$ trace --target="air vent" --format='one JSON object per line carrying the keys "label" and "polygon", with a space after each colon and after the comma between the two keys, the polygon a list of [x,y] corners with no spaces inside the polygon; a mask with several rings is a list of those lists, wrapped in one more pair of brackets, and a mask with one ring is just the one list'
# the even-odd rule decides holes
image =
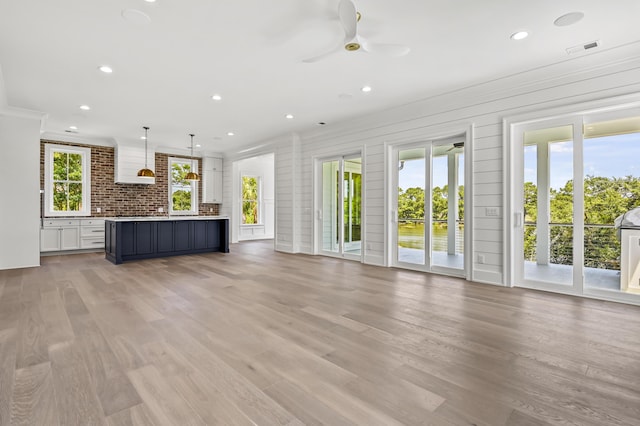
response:
{"label": "air vent", "polygon": [[65,132],[70,133],[77,134],[78,132],[79,131],[69,130],[65,130]]}
{"label": "air vent", "polygon": [[583,44],[571,47],[566,49],[568,55],[569,54],[573,54],[593,49],[598,47],[602,44],[601,43],[599,40],[597,40],[589,42]]}

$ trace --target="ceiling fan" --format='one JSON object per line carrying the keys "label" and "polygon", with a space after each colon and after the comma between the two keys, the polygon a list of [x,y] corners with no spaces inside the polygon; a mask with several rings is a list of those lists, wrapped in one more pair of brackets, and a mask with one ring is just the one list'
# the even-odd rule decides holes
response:
{"label": "ceiling fan", "polygon": [[341,0],[338,9],[338,14],[340,22],[345,34],[344,40],[341,46],[323,54],[302,61],[308,63],[316,62],[330,55],[339,51],[343,48],[347,51],[352,52],[360,50],[369,53],[380,54],[395,57],[403,56],[409,53],[410,49],[407,45],[374,43],[368,41],[358,34],[357,29],[357,24],[363,16],[356,9],[354,3],[350,0]]}
{"label": "ceiling fan", "polygon": [[464,141],[460,141],[462,142],[455,142],[453,143],[451,148],[450,148],[445,152],[448,152],[458,148],[463,148],[464,146]]}

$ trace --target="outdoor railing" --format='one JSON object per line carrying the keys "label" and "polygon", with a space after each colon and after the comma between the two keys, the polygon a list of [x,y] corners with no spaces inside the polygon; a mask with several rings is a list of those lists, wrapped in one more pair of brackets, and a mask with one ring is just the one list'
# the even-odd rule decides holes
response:
{"label": "outdoor railing", "polygon": [[[584,229],[584,266],[601,269],[620,270],[621,245],[616,235],[616,229],[613,225],[605,224],[585,224]],[[549,262],[553,264],[573,265],[573,225],[564,223],[549,223]],[[536,234],[537,228],[536,223],[525,222],[524,242],[525,260],[536,261]]]}

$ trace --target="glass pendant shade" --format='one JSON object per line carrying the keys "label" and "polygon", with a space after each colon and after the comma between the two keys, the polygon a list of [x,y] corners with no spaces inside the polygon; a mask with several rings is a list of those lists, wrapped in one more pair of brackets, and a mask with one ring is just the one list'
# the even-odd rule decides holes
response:
{"label": "glass pendant shade", "polygon": [[144,168],[139,170],[137,174],[138,177],[155,177],[155,173],[150,169],[148,168],[147,159],[147,146],[148,136],[147,138],[149,127],[144,126],[143,128],[145,131],[145,164]]}

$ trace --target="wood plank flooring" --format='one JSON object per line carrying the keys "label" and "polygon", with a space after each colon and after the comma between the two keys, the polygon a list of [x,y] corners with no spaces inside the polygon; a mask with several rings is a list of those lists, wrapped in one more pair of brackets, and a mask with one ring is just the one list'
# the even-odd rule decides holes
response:
{"label": "wood plank flooring", "polygon": [[275,253],[269,240],[232,245],[230,254],[213,253],[111,265],[101,254],[44,257],[40,268],[0,271],[0,426],[9,425],[432,425],[640,425],[640,307],[471,283],[460,279],[365,265],[331,258]]}

